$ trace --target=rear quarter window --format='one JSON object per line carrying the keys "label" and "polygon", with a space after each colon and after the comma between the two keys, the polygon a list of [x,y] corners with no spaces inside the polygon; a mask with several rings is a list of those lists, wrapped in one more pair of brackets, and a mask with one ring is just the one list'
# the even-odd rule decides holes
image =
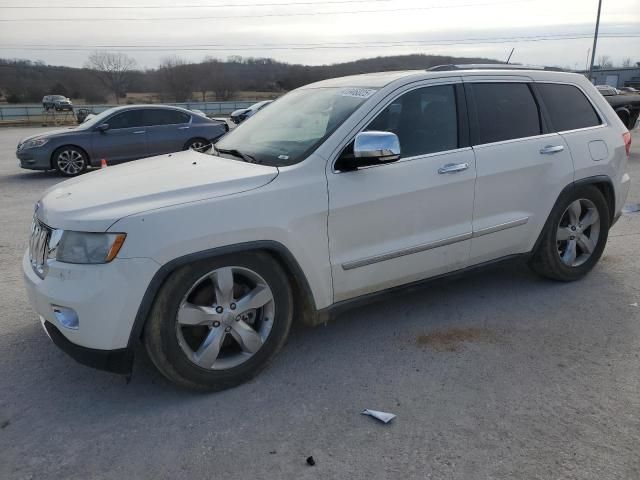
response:
{"label": "rear quarter window", "polygon": [[536,85],[555,131],[565,131],[596,126],[600,125],[602,122],[592,105],[581,90],[572,85],[564,84],[549,84],[542,83]]}
{"label": "rear quarter window", "polygon": [[524,83],[473,83],[471,87],[476,108],[477,118],[477,135],[476,143],[482,144],[541,135],[541,124],[538,107],[529,86]]}

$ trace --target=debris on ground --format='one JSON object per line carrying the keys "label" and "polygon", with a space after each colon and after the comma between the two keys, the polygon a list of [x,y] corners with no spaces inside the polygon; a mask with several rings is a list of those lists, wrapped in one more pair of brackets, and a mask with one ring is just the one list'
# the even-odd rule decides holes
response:
{"label": "debris on ground", "polygon": [[316,463],[313,457],[314,456],[309,456],[308,458],[307,456],[306,463],[310,466],[315,466]]}
{"label": "debris on ground", "polygon": [[632,213],[640,211],[640,204],[636,203],[636,204],[625,204],[622,210],[623,213]]}
{"label": "debris on ground", "polygon": [[367,415],[377,419],[381,421],[386,424],[392,420],[397,417],[395,414],[386,412],[368,409],[365,409],[362,413],[363,415]]}

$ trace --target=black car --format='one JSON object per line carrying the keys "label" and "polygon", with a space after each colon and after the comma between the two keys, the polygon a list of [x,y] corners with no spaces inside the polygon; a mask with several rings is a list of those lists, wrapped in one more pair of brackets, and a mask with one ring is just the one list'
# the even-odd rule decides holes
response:
{"label": "black car", "polygon": [[57,111],[61,111],[65,110],[69,111],[73,111],[73,105],[70,99],[62,95],[47,95],[43,97],[42,103],[43,107],[47,111],[53,109]]}

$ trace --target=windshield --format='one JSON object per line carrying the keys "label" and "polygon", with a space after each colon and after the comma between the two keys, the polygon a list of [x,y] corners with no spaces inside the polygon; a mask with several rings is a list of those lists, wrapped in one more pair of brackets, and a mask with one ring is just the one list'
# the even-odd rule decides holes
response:
{"label": "windshield", "polygon": [[316,88],[295,90],[277,100],[230,132],[216,144],[214,153],[272,166],[288,166],[302,161],[357,109],[376,90],[361,88]]}

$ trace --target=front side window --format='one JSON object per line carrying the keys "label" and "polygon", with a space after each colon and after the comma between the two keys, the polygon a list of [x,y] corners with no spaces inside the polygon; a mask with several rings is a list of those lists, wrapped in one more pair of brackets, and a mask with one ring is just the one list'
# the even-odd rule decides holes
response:
{"label": "front side window", "polygon": [[477,114],[477,143],[482,144],[541,135],[541,123],[538,108],[532,93],[528,85],[524,83],[476,83],[470,85],[473,92]]}
{"label": "front side window", "polygon": [[601,124],[600,118],[589,101],[581,91],[576,87],[572,85],[562,84],[548,84],[542,83],[536,85],[554,128],[557,131],[565,131],[596,126]]}
{"label": "front side window", "polygon": [[121,129],[139,127],[144,125],[143,110],[132,110],[117,114],[109,119],[108,118],[109,129]]}
{"label": "front side window", "polygon": [[328,88],[305,88],[292,91],[275,101],[257,115],[250,118],[231,131],[216,144],[214,153],[272,166],[288,166],[302,161],[347,119],[368,98],[375,93],[375,89],[346,87]]}
{"label": "front side window", "polygon": [[453,84],[420,88],[406,93],[396,99],[381,112],[368,126],[365,130],[383,131],[395,133],[399,138],[402,158],[406,158],[458,148],[458,127],[455,90]]}

